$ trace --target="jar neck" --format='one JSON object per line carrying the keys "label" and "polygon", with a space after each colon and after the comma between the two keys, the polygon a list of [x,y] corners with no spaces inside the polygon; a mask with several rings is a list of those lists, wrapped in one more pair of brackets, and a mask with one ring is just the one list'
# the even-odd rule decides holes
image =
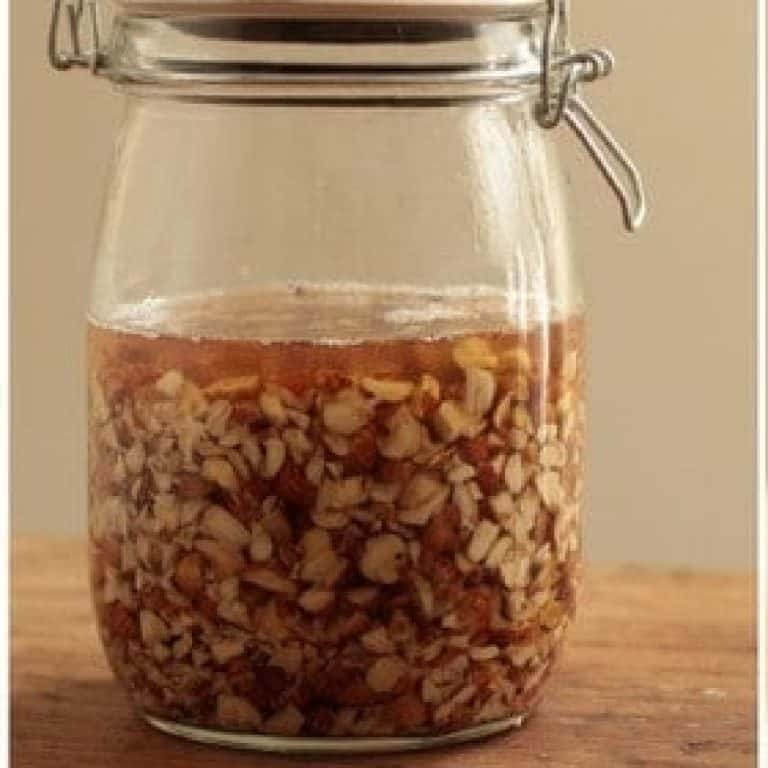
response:
{"label": "jar neck", "polygon": [[195,17],[159,18],[124,15],[116,17],[103,71],[112,80],[133,92],[144,92],[200,100],[384,102],[403,101],[408,103],[489,99],[520,99],[536,93],[540,70],[540,31],[535,20],[512,20],[480,22],[419,20],[399,21],[377,20],[362,21]]}

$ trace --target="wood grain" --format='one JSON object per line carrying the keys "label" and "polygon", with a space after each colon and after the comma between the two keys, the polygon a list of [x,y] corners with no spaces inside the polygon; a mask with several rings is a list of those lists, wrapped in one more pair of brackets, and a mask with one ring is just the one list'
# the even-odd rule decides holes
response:
{"label": "wood grain", "polygon": [[567,654],[537,715],[520,731],[467,747],[391,757],[302,759],[238,753],[194,745],[157,733],[137,718],[110,675],[99,646],[87,588],[85,545],[68,540],[23,538],[14,541],[12,575],[12,755],[14,768],[160,766],[164,768],[297,766],[369,766],[379,768],[441,768],[464,765],[474,768],[582,767],[735,768],[756,764],[754,579],[752,575],[655,571],[631,567],[595,568],[589,572],[581,614]]}

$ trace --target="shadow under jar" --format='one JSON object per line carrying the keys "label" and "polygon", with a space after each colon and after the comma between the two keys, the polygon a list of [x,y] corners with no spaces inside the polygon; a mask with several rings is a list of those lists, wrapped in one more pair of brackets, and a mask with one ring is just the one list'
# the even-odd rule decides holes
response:
{"label": "shadow under jar", "polygon": [[[89,315],[89,529],[93,596],[107,658],[144,718],[162,730],[212,743],[281,751],[336,751],[410,749],[475,738],[521,724],[538,701],[572,619],[578,590],[584,430],[584,311],[569,253],[557,163],[546,128],[566,118],[582,140],[596,140],[603,171],[625,160],[577,96],[575,83],[599,75],[599,55],[575,57],[567,47],[561,4],[512,1],[492,5],[319,3],[122,2],[112,19],[109,43],[61,54],[56,28],[63,9],[55,5],[51,58],[60,69],[83,63],[117,83],[127,100],[93,275]],[[629,191],[617,183],[630,224],[642,216],[640,187],[629,166]]]}

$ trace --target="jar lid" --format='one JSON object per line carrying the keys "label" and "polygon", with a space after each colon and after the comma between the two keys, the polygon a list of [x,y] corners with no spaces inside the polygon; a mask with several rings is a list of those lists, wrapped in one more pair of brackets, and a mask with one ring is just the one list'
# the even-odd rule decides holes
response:
{"label": "jar lid", "polygon": [[543,15],[547,9],[547,0],[288,0],[117,0],[116,5],[128,12],[156,16],[197,15],[216,15],[245,16],[266,18],[391,19],[520,19]]}

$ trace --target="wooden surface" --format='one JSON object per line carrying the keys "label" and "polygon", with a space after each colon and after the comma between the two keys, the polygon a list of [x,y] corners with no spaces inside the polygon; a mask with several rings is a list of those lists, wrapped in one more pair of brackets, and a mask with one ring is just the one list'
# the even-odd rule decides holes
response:
{"label": "wooden surface", "polygon": [[189,744],[153,731],[134,715],[124,695],[113,682],[99,647],[87,589],[85,544],[63,540],[23,539],[14,541],[12,577],[12,751],[14,768],[70,767],[87,768],[161,767],[165,768],[297,766],[354,766],[358,768],[444,768],[463,765],[472,768],[584,767],[737,768],[756,764],[754,584],[752,576],[652,571],[631,567],[589,570],[581,613],[561,669],[557,672],[539,713],[520,731],[471,746],[411,755],[366,758],[282,758],[240,753]]}

